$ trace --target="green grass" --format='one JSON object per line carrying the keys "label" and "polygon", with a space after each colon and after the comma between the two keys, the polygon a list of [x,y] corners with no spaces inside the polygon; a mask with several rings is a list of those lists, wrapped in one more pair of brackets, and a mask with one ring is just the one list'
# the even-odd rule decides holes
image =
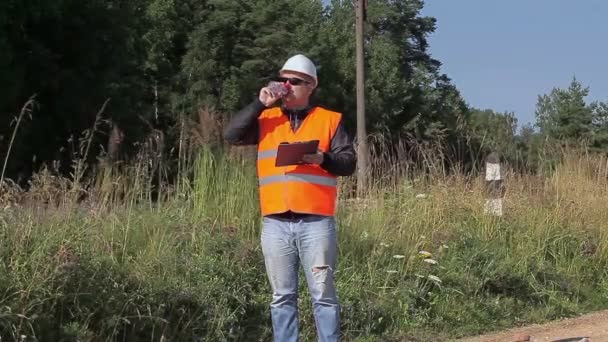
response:
{"label": "green grass", "polygon": [[[260,221],[257,206],[255,165],[250,161],[204,150],[192,165],[193,179],[183,178],[175,188],[164,188],[161,202],[151,202],[151,180],[144,166],[133,165],[120,171],[104,170],[83,201],[71,192],[73,185],[48,173],[40,173],[29,193],[21,193],[5,184],[0,195],[0,335],[3,340],[44,341],[161,341],[266,341],[270,339],[269,292],[259,242]],[[484,215],[483,177],[439,176],[418,180],[389,174],[386,182],[376,182],[365,200],[349,199],[343,194],[338,217],[339,253],[337,280],[342,306],[342,325],[345,341],[438,341],[529,323],[536,323],[608,307],[608,209],[607,159],[589,156],[567,155],[553,173],[542,176],[508,174],[505,216],[501,218]],[[307,292],[302,283],[301,324],[304,340],[315,341],[313,318]],[[342,189],[350,188],[352,179],[343,179]],[[428,258],[435,260],[436,264],[423,261]],[[415,198],[421,192],[427,198]]]}

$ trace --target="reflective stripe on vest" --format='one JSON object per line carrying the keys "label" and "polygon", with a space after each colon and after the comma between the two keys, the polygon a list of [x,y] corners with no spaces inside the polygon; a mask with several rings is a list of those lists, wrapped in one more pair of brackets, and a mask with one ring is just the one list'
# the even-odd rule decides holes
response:
{"label": "reflective stripe on vest", "polygon": [[278,175],[259,178],[259,185],[262,186],[274,183],[287,182],[291,181],[296,182],[300,182],[319,185],[328,186],[337,186],[337,181],[335,177],[330,177],[314,175],[304,174],[290,173],[292,174]]}
{"label": "reflective stripe on vest", "polygon": [[275,158],[277,154],[277,149],[271,149],[273,150],[269,150],[258,152],[258,160],[262,160],[271,158]]}

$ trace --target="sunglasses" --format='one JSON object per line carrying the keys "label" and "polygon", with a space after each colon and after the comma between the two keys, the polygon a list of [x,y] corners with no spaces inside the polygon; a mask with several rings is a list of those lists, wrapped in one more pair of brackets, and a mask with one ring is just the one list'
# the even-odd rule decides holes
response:
{"label": "sunglasses", "polygon": [[297,78],[277,77],[279,78],[275,78],[275,81],[283,83],[289,82],[292,86],[306,85],[310,84],[310,82]]}

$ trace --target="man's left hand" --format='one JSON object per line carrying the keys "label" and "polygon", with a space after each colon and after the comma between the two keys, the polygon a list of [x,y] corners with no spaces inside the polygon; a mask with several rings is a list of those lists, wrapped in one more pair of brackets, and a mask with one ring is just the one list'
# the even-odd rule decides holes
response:
{"label": "man's left hand", "polygon": [[302,161],[309,164],[314,164],[319,165],[323,163],[324,159],[324,153],[319,151],[320,152],[310,154],[306,154],[302,157]]}

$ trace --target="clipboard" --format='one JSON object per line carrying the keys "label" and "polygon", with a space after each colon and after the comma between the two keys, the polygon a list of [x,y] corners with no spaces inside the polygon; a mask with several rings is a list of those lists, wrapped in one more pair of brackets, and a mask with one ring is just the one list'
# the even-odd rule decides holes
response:
{"label": "clipboard", "polygon": [[276,157],[275,166],[284,166],[305,164],[302,160],[303,155],[316,153],[318,149],[319,140],[311,140],[311,141],[288,143],[280,143],[278,148]]}

